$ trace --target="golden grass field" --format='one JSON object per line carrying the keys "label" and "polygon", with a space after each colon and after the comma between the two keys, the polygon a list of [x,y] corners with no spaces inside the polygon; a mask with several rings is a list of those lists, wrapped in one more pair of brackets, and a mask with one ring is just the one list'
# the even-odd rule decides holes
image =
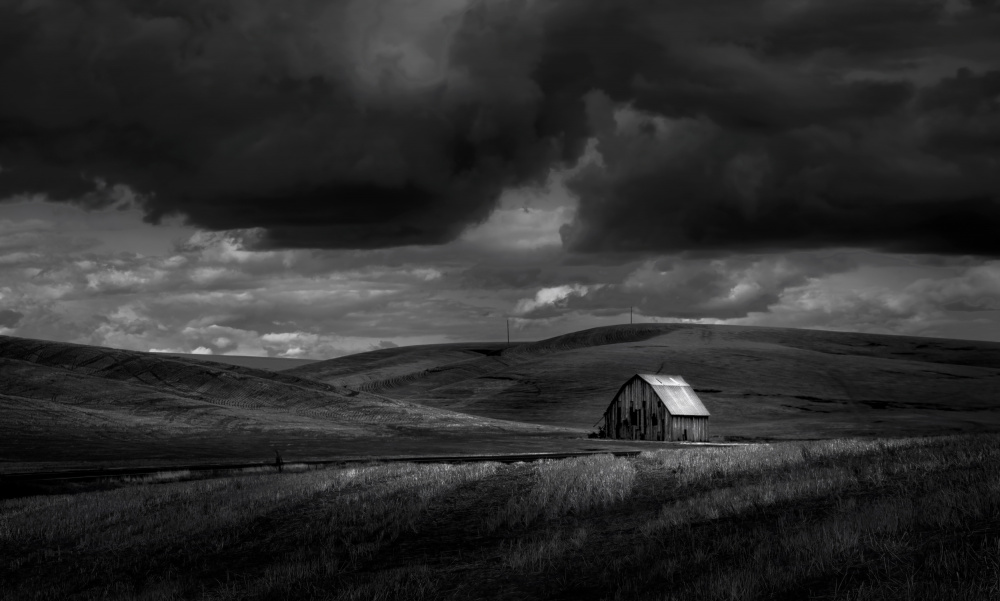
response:
{"label": "golden grass field", "polygon": [[111,490],[0,501],[0,598],[21,599],[519,599],[689,599],[986,600],[1000,597],[1000,435],[983,434],[929,438],[849,439],[659,450],[626,460],[603,456],[531,464],[377,465],[181,482],[136,481]]}

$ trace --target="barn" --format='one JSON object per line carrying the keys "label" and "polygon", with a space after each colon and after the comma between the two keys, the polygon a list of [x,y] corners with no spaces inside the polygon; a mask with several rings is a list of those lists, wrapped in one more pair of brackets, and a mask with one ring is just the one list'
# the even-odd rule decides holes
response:
{"label": "barn", "polygon": [[690,385],[681,376],[636,374],[621,387],[605,412],[603,419],[603,431],[606,438],[619,439],[667,441],[685,440],[690,441],[709,441],[709,413]]}

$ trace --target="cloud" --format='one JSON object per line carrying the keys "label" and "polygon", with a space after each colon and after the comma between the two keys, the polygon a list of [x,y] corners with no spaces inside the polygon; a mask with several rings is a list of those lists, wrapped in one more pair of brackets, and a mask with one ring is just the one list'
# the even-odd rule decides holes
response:
{"label": "cloud", "polygon": [[97,192],[130,189],[153,221],[178,212],[198,226],[212,230],[263,228],[262,246],[314,248],[364,248],[445,242],[488,216],[501,190],[510,182],[527,183],[545,178],[559,140],[536,132],[538,91],[529,74],[541,40],[522,2],[481,3],[462,0],[436,0],[415,5],[405,0],[294,0],[278,6],[259,0],[220,2],[209,8],[194,0],[151,6],[116,0],[88,9],[67,0],[44,3],[17,1],[0,9],[5,60],[0,66],[4,88],[19,90],[0,99],[0,119],[6,124],[0,146],[0,198],[25,190],[102,207],[111,202]]}
{"label": "cloud", "polygon": [[[252,249],[262,235],[261,230],[197,231],[150,255],[133,246],[119,252],[83,239],[88,233],[112,231],[109,221],[127,232],[125,217],[134,221],[136,238],[152,230],[134,210],[92,209],[32,202],[0,205],[2,255],[15,258],[0,264],[0,312],[2,333],[141,350],[210,351],[217,354],[326,358],[395,345],[504,339],[507,318],[518,339],[547,337],[600,325],[628,323],[628,307],[634,307],[636,321],[697,321],[997,338],[1000,332],[980,323],[1000,316],[997,262],[966,256],[892,255],[854,250],[743,254],[694,252],[649,255],[645,252],[573,253],[552,244],[529,248],[501,244],[504,230],[494,223],[496,238],[462,238],[445,245],[363,250]],[[502,209],[550,212],[573,206],[573,199],[548,185],[507,193]],[[730,175],[727,185],[747,186],[747,200],[758,184],[742,170],[765,162],[751,153]],[[644,127],[641,115],[624,111],[617,116],[623,129]],[[511,234],[527,231],[513,226]]]}
{"label": "cloud", "polygon": [[465,230],[458,240],[471,246],[494,251],[529,252],[561,246],[562,240],[560,233],[562,227],[571,222],[576,210],[577,200],[566,187],[566,180],[572,177],[583,168],[600,159],[591,145],[573,168],[552,170],[543,185],[510,188],[501,194],[496,208],[485,221]]}
{"label": "cloud", "polygon": [[511,207],[502,205],[493,212],[487,221],[465,231],[460,238],[473,244],[497,249],[530,250],[561,245],[560,228],[571,220],[573,211],[572,207],[560,206],[550,209],[541,209],[529,207]]}
{"label": "cloud", "polygon": [[968,259],[879,254],[866,252],[846,251],[837,253],[800,252],[777,255],[749,255],[714,258],[667,256],[641,262],[617,279],[610,278],[584,292],[570,285],[540,289],[535,298],[523,298],[516,306],[512,326],[523,332],[571,331],[583,327],[628,323],[630,307],[636,322],[680,322],[824,329],[996,340],[1000,303],[1000,262],[979,262]]}
{"label": "cloud", "polygon": [[[947,137],[936,132],[934,109],[922,101],[928,76],[942,61],[968,65],[990,81],[998,65],[998,26],[984,3],[956,18],[936,2],[729,3],[725,9],[673,4],[610,12],[599,31],[622,46],[587,45],[590,16],[583,7],[566,27],[566,38],[580,40],[564,57],[592,67],[569,71],[580,76],[577,114],[584,114],[603,161],[568,181],[581,200],[575,221],[563,229],[563,240],[571,249],[590,252],[638,251],[666,253],[697,249],[725,253],[852,246],[888,251],[996,255],[1000,249],[993,232],[1000,223],[1000,175],[990,150],[997,142],[993,96],[987,84],[967,86],[969,96],[982,108],[960,129],[980,138],[951,153]],[[597,66],[621,66],[618,73]]]}
{"label": "cloud", "polygon": [[967,268],[959,275],[947,278],[923,278],[906,287],[902,292],[905,296],[939,306],[950,311],[977,311],[1000,310],[1000,262],[994,261],[985,264]]}
{"label": "cloud", "polygon": [[633,272],[618,286],[605,289],[606,299],[601,299],[610,307],[634,306],[645,315],[672,318],[713,318],[722,319],[746,316],[750,312],[764,310],[776,301],[786,289],[802,284],[814,277],[823,277],[855,268],[858,260],[849,256],[799,253],[782,256],[734,256],[716,259],[707,259],[671,257],[647,261]]}
{"label": "cloud", "polygon": [[[97,207],[126,202],[144,207],[152,221],[177,213],[204,230],[256,230],[255,248],[376,248],[447,243],[458,238],[530,249],[557,243],[552,230],[566,221],[559,240],[576,251],[670,252],[695,249],[729,252],[852,246],[895,252],[997,255],[1000,182],[994,151],[1000,131],[994,107],[1000,30],[989,3],[866,1],[674,3],[504,0],[291,0],[278,6],[262,0],[146,4],[113,0],[88,8],[67,0],[42,3],[17,0],[0,8],[3,88],[18,91],[0,98],[0,197],[29,192]],[[581,204],[572,217],[565,209],[494,210],[504,191],[543,183],[551,171],[575,165],[593,143],[602,161],[582,170],[567,183]],[[969,68],[941,78],[942,64]]]}
{"label": "cloud", "polygon": [[[166,280],[167,272],[151,266],[144,266],[133,269],[119,269],[113,266],[86,274],[87,286],[92,290],[104,292],[121,292],[147,290]],[[81,266],[85,270],[93,264]]]}
{"label": "cloud", "polygon": [[13,328],[19,323],[24,316],[21,312],[9,309],[0,309],[0,328]]}
{"label": "cloud", "polygon": [[863,259],[850,253],[794,253],[786,255],[749,255],[710,259],[697,257],[667,256],[622,265],[620,269],[600,271],[591,268],[591,272],[602,278],[586,286],[577,284],[541,288],[534,298],[520,299],[513,312],[525,318],[549,318],[557,311],[571,311],[594,317],[627,316],[631,307],[636,315],[659,319],[732,319],[763,311],[780,299],[783,292],[815,278],[822,278],[856,269]]}
{"label": "cloud", "polygon": [[514,309],[516,315],[523,316],[542,313],[544,309],[552,309],[564,304],[573,296],[581,297],[586,296],[589,292],[598,287],[591,287],[577,284],[564,285],[539,289],[533,298],[520,299]]}
{"label": "cloud", "polygon": [[[995,229],[1000,226],[1000,173],[985,167],[994,163],[982,145],[966,144],[967,152],[948,153],[941,135],[929,130],[923,115],[897,116],[893,118],[810,124],[790,129],[778,124],[761,131],[728,127],[706,116],[665,117],[617,104],[601,93],[590,95],[591,119],[603,129],[598,139],[605,166],[591,166],[567,183],[580,199],[576,220],[562,229],[564,243],[572,249],[591,252],[612,251],[674,252],[696,250],[720,252],[763,252],[834,247],[859,247],[884,251],[1000,255]],[[970,131],[986,124],[983,117]]]}
{"label": "cloud", "polygon": [[727,322],[739,325],[767,325],[785,327],[799,327],[898,334],[948,336],[949,328],[976,320],[978,315],[988,315],[987,324],[995,324],[995,315],[1000,309],[1000,262],[993,261],[986,264],[952,270],[952,274],[920,278],[900,287],[881,286],[877,280],[861,286],[855,275],[847,274],[825,278],[813,278],[801,285],[787,288],[779,296],[778,300],[764,309]]}
{"label": "cloud", "polygon": [[[220,353],[327,357],[368,350],[375,345],[444,342],[462,329],[462,322],[448,323],[480,309],[436,298],[438,291],[455,285],[456,264],[422,251],[253,251],[246,248],[257,232],[195,232],[155,257],[128,251],[112,252],[96,246],[66,246],[82,232],[107,231],[108,221],[119,223],[118,210],[85,210],[61,205],[55,222],[47,204],[6,204],[1,209],[21,219],[2,219],[4,251],[18,259],[0,263],[0,308],[19,314],[4,314],[4,332],[23,336],[63,340],[138,350],[156,349],[189,352],[202,348]],[[130,213],[138,236],[151,226],[141,224],[138,214]],[[288,333],[288,340],[275,336]]]}
{"label": "cloud", "polygon": [[[364,337],[342,336],[334,334],[321,334],[299,331],[270,332],[264,333],[254,330],[246,330],[215,325],[211,325],[204,327],[187,327],[183,333],[185,339],[191,341],[211,341],[206,346],[201,346],[190,352],[197,354],[212,354],[250,356],[263,356],[297,358],[329,358],[383,348],[398,346],[395,342]],[[404,343],[409,342],[405,339],[400,340]],[[223,332],[225,337],[219,337]]]}

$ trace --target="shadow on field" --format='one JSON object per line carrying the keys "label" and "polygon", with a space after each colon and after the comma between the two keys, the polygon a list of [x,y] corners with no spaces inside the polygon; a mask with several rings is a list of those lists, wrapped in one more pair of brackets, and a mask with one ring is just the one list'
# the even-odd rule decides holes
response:
{"label": "shadow on field", "polygon": [[374,465],[188,482],[148,483],[69,496],[34,497],[0,502],[0,596],[29,599],[95,598],[330,599],[850,599],[988,599],[1000,594],[1000,434],[873,440],[856,439],[659,450],[624,459],[604,455],[528,464],[408,464]]}

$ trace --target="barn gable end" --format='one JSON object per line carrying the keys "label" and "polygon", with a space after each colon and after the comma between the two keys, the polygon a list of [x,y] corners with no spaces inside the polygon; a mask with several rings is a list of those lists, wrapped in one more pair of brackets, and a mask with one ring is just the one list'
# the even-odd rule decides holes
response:
{"label": "barn gable end", "polygon": [[604,414],[604,434],[609,438],[621,439],[669,441],[674,440],[707,441],[709,434],[708,423],[709,413],[692,388],[679,376],[636,374],[621,387]]}

